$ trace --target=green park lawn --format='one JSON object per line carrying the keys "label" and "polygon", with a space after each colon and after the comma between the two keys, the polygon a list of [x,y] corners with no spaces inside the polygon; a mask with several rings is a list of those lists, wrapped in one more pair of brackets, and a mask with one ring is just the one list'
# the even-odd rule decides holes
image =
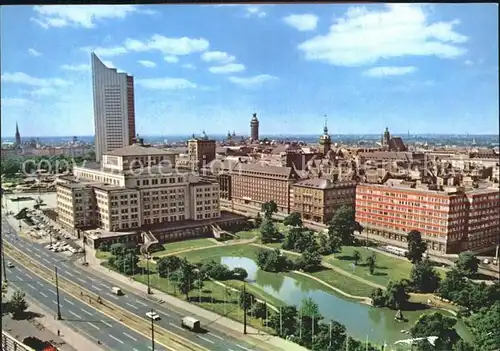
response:
{"label": "green park lawn", "polygon": [[251,229],[253,230],[241,231],[234,233],[236,235],[240,238],[245,240],[252,239],[260,235],[259,230],[257,229]]}
{"label": "green park lawn", "polygon": [[180,253],[178,256],[182,258],[186,258],[192,263],[207,261],[213,259],[217,261],[221,257],[245,257],[250,258],[255,260],[260,249],[254,246],[242,244],[242,245],[219,246],[207,248],[206,249],[189,252]]}
{"label": "green park lawn", "polygon": [[194,239],[167,243],[162,245],[165,250],[158,251],[151,254],[154,256],[159,256],[159,257],[167,255],[171,253],[192,249],[206,247],[216,246],[217,244],[210,240],[206,238],[202,238],[198,239]]}
{"label": "green park lawn", "polygon": [[[387,286],[390,281],[405,279],[409,279],[412,268],[411,262],[405,259],[396,258],[380,253],[376,253],[376,266],[375,273],[371,275],[368,267],[365,263],[366,258],[375,252],[364,247],[344,246],[341,252],[324,257],[325,261],[354,275],[380,285]],[[357,266],[353,267],[352,255],[356,249],[362,257]],[[446,270],[437,268],[437,272],[444,278]]]}

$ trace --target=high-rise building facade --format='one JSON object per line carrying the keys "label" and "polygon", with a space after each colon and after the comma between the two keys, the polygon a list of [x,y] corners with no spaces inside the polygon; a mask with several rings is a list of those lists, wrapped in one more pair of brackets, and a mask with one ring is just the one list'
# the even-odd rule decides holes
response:
{"label": "high-rise building facade", "polygon": [[251,139],[254,141],[258,141],[259,139],[259,122],[256,113],[253,113],[252,118],[250,123],[251,135]]}
{"label": "high-rise building facade", "polygon": [[119,72],[114,68],[109,68],[93,53],[91,55],[92,71],[94,114],[95,138],[95,147],[96,161],[100,162],[103,154],[116,149],[132,144],[135,133],[135,114],[133,77],[123,73]]}

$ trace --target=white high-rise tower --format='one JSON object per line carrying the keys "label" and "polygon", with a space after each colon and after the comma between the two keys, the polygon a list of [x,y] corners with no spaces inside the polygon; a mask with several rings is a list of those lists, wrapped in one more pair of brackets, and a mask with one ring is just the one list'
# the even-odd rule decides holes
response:
{"label": "white high-rise tower", "polygon": [[135,117],[134,94],[134,84],[133,77],[121,72],[120,73],[114,68],[109,68],[93,53],[91,54],[92,70],[94,114],[95,138],[95,147],[96,161],[100,162],[103,153],[132,144],[135,137]]}

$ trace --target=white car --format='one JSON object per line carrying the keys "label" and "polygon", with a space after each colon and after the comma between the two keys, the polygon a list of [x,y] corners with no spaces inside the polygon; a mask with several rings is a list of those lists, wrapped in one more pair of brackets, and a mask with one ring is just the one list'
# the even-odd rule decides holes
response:
{"label": "white car", "polygon": [[157,313],[153,312],[148,312],[147,311],[146,316],[149,318],[155,321],[160,320],[161,318]]}

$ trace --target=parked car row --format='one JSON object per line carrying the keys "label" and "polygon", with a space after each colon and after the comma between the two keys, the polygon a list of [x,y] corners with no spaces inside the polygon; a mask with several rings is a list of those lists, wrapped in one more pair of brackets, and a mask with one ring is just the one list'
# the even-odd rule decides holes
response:
{"label": "parked car row", "polygon": [[45,248],[51,251],[56,252],[61,252],[68,251],[72,254],[77,253],[83,253],[83,249],[81,248],[76,248],[69,244],[64,241],[59,241],[55,243],[54,244],[45,246]]}

